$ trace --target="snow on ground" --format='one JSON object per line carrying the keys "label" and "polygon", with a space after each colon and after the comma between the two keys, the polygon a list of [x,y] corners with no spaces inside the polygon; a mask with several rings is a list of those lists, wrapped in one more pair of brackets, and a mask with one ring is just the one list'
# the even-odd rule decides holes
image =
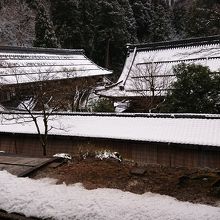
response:
{"label": "snow on ground", "polygon": [[181,202],[171,197],[150,193],[139,195],[114,189],[106,189],[86,190],[79,184],[67,186],[64,184],[60,185],[56,185],[54,181],[50,179],[34,180],[27,178],[18,178],[4,171],[0,171],[0,209],[3,209],[9,212],[19,212],[23,213],[27,216],[46,217],[51,217],[55,219],[75,219],[108,220],[115,219],[120,220],[124,219],[129,220],[139,219],[148,220],[210,220],[215,220],[220,219],[220,208],[186,202]]}

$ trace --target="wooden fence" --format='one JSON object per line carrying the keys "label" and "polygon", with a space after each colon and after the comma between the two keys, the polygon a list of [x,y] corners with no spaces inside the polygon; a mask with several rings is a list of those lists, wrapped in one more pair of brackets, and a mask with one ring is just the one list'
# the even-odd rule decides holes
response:
{"label": "wooden fence", "polygon": [[[48,155],[52,155],[56,153],[64,153],[77,154],[80,152],[109,149],[110,150],[119,152],[122,156],[124,158],[132,160],[140,164],[158,164],[175,167],[177,166],[188,167],[199,167],[220,168],[220,147],[214,147],[190,145],[173,144],[163,143],[155,143],[135,141],[108,139],[79,137],[59,136],[49,136],[48,141],[48,147],[47,149]],[[37,136],[24,134],[18,134],[0,133],[0,151],[5,151],[11,153],[22,154],[30,156],[42,156],[42,149]]]}

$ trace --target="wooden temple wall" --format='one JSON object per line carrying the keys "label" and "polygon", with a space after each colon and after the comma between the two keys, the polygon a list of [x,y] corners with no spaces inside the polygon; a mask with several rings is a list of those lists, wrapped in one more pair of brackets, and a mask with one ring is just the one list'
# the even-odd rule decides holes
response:
{"label": "wooden temple wall", "polygon": [[[48,157],[56,153],[63,153],[78,154],[82,152],[100,150],[107,150],[116,151],[120,153],[124,159],[132,160],[140,164],[157,164],[174,167],[199,167],[203,168],[207,167],[212,168],[220,168],[220,148],[216,147],[198,146],[183,145],[162,143],[156,143],[132,141],[118,140],[109,139],[89,138],[62,136],[50,136],[48,139],[48,149],[47,147]],[[4,151],[8,153],[13,153],[31,156],[42,156],[42,149],[37,136],[20,134],[10,134],[2,133],[0,136],[0,151]]]}

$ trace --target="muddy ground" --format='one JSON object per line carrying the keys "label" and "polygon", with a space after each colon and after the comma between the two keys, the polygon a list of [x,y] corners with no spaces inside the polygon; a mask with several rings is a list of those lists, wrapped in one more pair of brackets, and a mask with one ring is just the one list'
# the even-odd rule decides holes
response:
{"label": "muddy ground", "polygon": [[201,170],[197,169],[177,168],[173,168],[156,165],[139,166],[132,162],[127,161],[119,162],[112,159],[106,159],[102,160],[93,158],[82,159],[74,158],[71,162],[65,163],[57,167],[55,166],[51,166],[37,172],[31,177],[37,179],[47,177],[58,179],[58,184],[65,182],[67,184],[82,183],[86,189],[105,188],[114,188],[139,194],[142,194],[146,192],[152,192],[171,196],[183,201],[188,201],[196,203],[200,203],[213,205],[220,204],[220,170],[215,170],[205,169]]}

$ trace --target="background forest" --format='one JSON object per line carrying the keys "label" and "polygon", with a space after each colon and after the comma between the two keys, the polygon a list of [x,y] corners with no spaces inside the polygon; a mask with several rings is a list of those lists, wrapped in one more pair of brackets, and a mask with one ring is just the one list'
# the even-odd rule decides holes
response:
{"label": "background forest", "polygon": [[157,41],[172,40],[220,34],[220,5],[219,0],[116,0],[0,0],[0,45],[36,46],[41,47],[80,48],[85,49],[86,55],[101,66],[114,70],[114,80],[116,80],[120,73],[126,56],[126,43],[132,43],[153,42]]}

